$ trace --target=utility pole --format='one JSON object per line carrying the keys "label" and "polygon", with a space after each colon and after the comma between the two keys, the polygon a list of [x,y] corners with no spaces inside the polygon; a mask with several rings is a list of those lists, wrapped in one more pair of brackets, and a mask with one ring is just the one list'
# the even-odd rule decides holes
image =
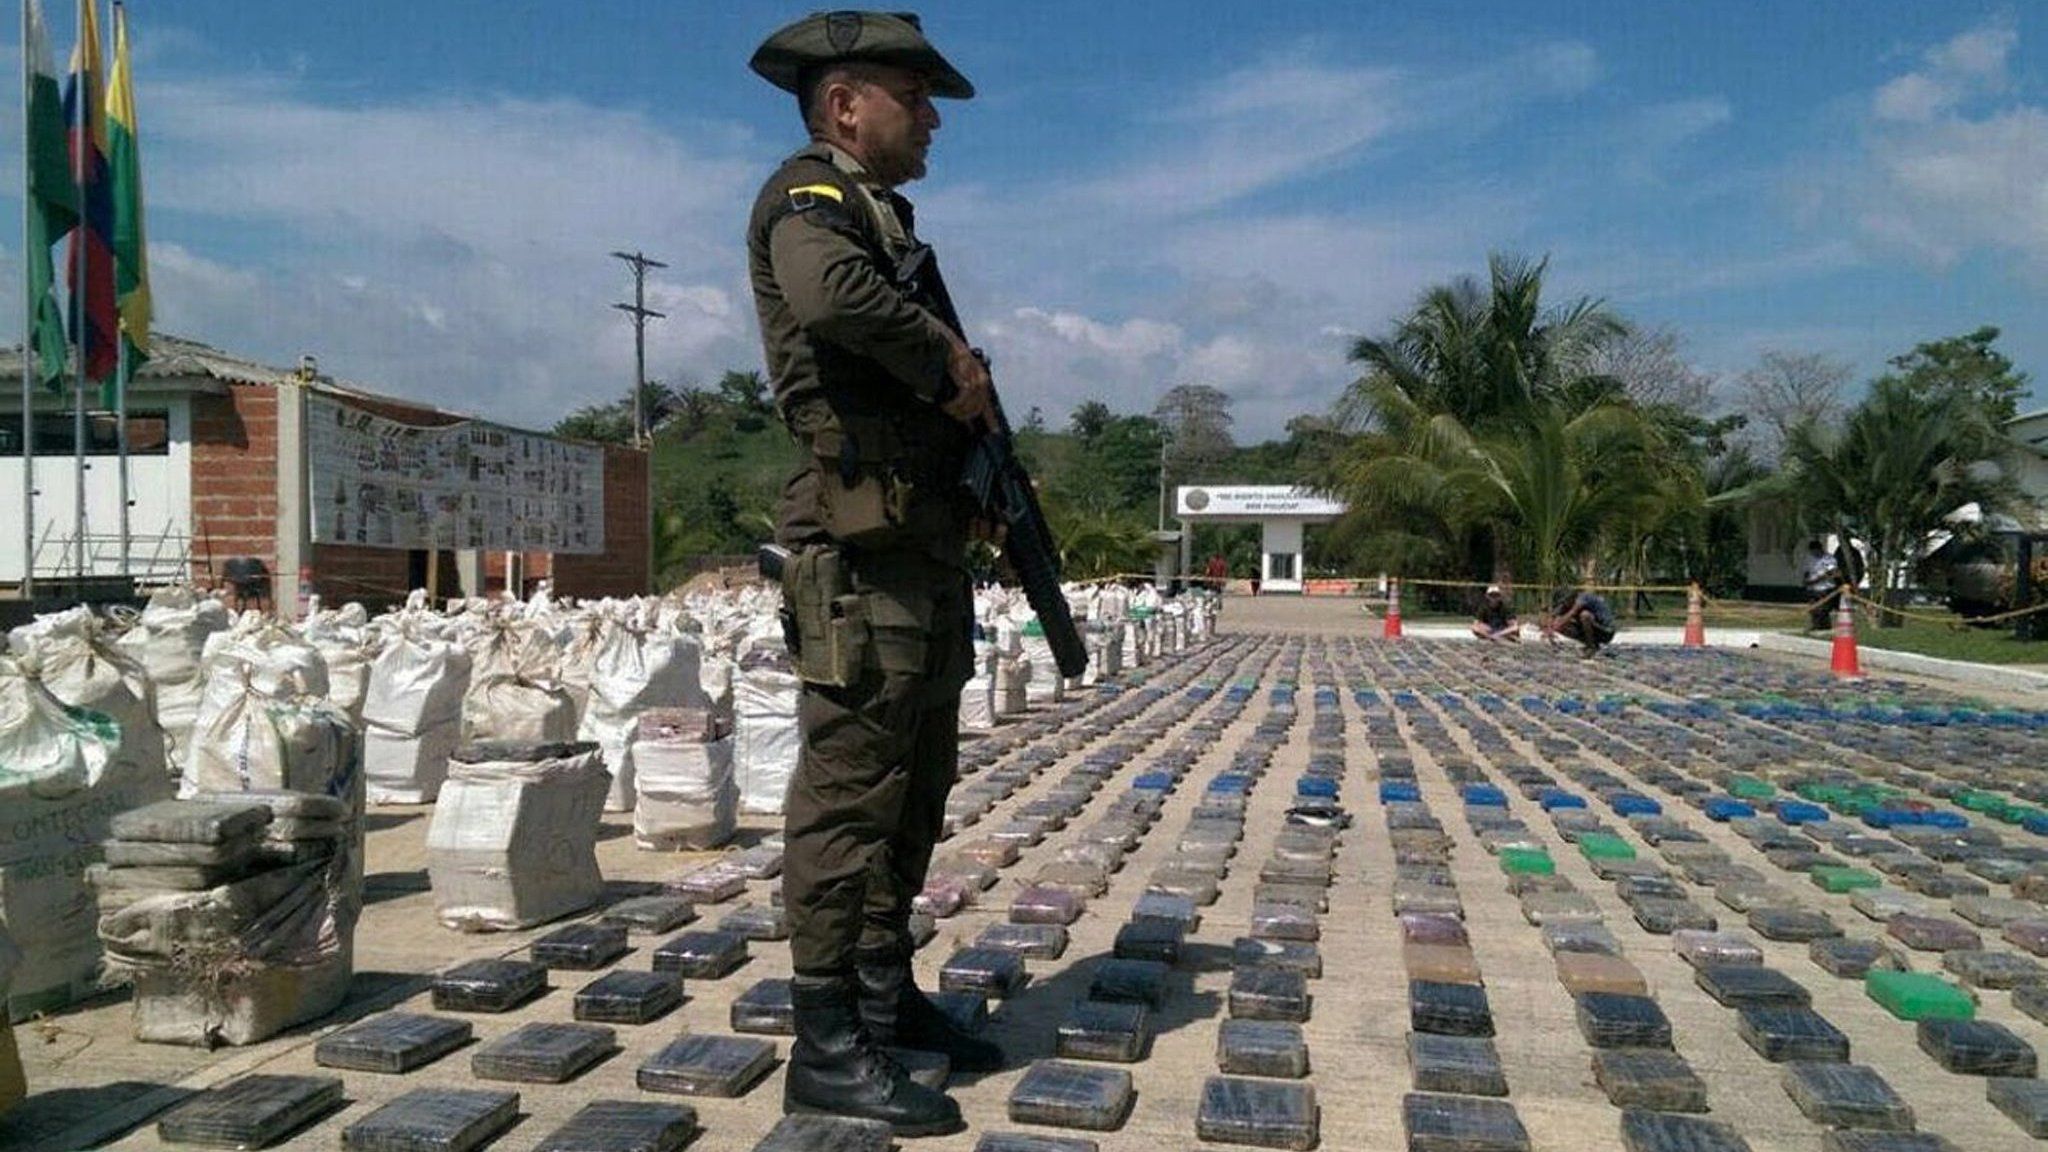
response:
{"label": "utility pole", "polygon": [[615,303],[613,307],[629,314],[633,319],[635,331],[635,373],[632,400],[633,443],[636,448],[644,446],[645,423],[643,410],[645,382],[645,329],[647,320],[665,318],[665,314],[645,308],[645,279],[648,268],[661,269],[668,267],[665,263],[648,257],[637,250],[633,252],[613,251],[612,256],[627,263],[633,270],[635,291],[633,304]]}

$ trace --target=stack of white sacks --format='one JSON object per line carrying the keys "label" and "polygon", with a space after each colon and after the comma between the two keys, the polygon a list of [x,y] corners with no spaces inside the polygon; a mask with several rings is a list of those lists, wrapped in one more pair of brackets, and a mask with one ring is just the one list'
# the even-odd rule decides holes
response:
{"label": "stack of white sacks", "polygon": [[528,621],[507,619],[491,622],[476,645],[470,680],[461,708],[461,739],[465,742],[484,740],[539,742],[559,742],[574,739],[578,724],[577,707],[569,692],[555,677],[556,653],[548,633]]}
{"label": "stack of white sacks", "polygon": [[640,714],[658,707],[704,708],[708,703],[700,675],[701,643],[696,635],[685,633],[659,617],[657,601],[648,601],[637,611],[615,613],[604,619],[592,663],[589,692],[578,731],[578,739],[597,743],[612,777],[605,804],[606,811],[631,811],[636,799],[634,739]]}
{"label": "stack of white sacks", "polygon": [[1120,673],[1124,664],[1123,631],[1127,624],[1130,596],[1127,590],[1117,585],[1099,587],[1091,601],[1086,619],[1086,638],[1090,652],[1090,682]]}
{"label": "stack of white sacks", "polygon": [[[108,714],[76,708],[51,692],[38,646],[28,643],[20,654],[0,657],[0,790],[0,923],[22,955],[7,993],[8,1019],[17,1020],[91,993],[96,984],[100,954],[93,893],[85,878],[88,868],[103,859],[100,845],[114,814],[170,796],[174,787],[161,758],[162,742],[139,724],[134,746]],[[142,750],[154,747],[156,759],[148,759]]]}
{"label": "stack of white sacks", "polygon": [[185,797],[204,790],[244,790],[254,787],[298,787],[302,783],[289,778],[296,748],[322,748],[317,777],[304,785],[309,791],[324,791],[328,778],[328,759],[338,754],[352,759],[355,727],[346,712],[329,702],[327,664],[317,649],[292,630],[251,613],[209,639],[203,663],[203,687],[178,790]]}
{"label": "stack of white sacks", "polygon": [[[776,590],[754,587],[661,598],[562,603],[543,590],[527,602],[462,600],[437,610],[418,593],[401,609],[373,615],[356,605],[314,610],[296,627],[229,613],[218,600],[177,588],[158,593],[141,614],[104,621],[81,611],[48,616],[14,633],[0,668],[0,792],[0,928],[10,929],[23,955],[10,999],[17,1011],[59,1003],[94,986],[98,961],[91,894],[83,878],[112,815],[170,794],[280,788],[322,792],[321,781],[352,773],[377,803],[433,803],[457,745],[465,740],[596,744],[577,776],[604,782],[603,808],[634,812],[640,840],[665,847],[722,842],[738,813],[779,814],[799,758],[798,683],[783,645]],[[1205,599],[1167,606],[1152,589],[1070,588],[1069,599],[1091,655],[1086,674],[1062,679],[1022,592],[994,587],[976,591],[974,666],[961,703],[962,727],[982,731],[1127,667],[1205,640],[1213,628],[1213,605]],[[503,820],[479,835],[508,842]]]}
{"label": "stack of white sacks", "polygon": [[372,666],[382,645],[383,635],[371,626],[370,618],[361,604],[351,603],[338,610],[323,610],[314,597],[309,613],[299,628],[300,635],[319,652],[326,664],[328,679],[327,699],[360,727]]}

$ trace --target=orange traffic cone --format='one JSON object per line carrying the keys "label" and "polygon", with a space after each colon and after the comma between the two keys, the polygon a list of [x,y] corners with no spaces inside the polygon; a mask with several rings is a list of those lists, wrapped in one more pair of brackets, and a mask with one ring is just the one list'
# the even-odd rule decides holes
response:
{"label": "orange traffic cone", "polygon": [[1383,621],[1383,639],[1392,640],[1401,638],[1403,634],[1400,606],[1400,590],[1398,578],[1390,580],[1386,612]]}
{"label": "orange traffic cone", "polygon": [[1850,598],[1846,588],[1839,595],[1838,604],[1834,616],[1831,670],[1836,677],[1844,679],[1862,679],[1865,674],[1861,671]]}
{"label": "orange traffic cone", "polygon": [[1703,613],[1703,593],[1697,583],[1690,585],[1688,592],[1688,607],[1682,642],[1684,647],[1697,648],[1706,646]]}

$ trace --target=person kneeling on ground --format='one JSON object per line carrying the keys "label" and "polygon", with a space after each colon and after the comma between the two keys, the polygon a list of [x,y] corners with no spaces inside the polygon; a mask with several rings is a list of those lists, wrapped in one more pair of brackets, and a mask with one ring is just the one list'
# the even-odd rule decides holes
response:
{"label": "person kneeling on ground", "polygon": [[1488,585],[1470,628],[1475,637],[1492,642],[1518,642],[1520,638],[1520,624],[1500,585]]}
{"label": "person kneeling on ground", "polygon": [[1554,644],[1559,635],[1582,645],[1581,658],[1590,659],[1604,646],[1612,642],[1615,635],[1615,625],[1611,608],[1602,596],[1589,590],[1567,590],[1560,595],[1544,628],[1545,638]]}

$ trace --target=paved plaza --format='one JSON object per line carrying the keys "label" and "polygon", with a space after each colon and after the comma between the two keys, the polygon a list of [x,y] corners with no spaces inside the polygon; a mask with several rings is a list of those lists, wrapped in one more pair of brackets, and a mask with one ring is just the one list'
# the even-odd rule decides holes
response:
{"label": "paved plaza", "polygon": [[[1058,958],[1026,957],[1023,987],[990,1002],[987,1031],[1011,1056],[1005,1071],[950,1080],[970,1130],[915,1146],[964,1152],[992,1132],[1093,1140],[1103,1152],[1218,1147],[1218,1112],[1219,1036],[1233,1019],[1297,1020],[1309,1066],[1301,1078],[1234,1075],[1258,1140],[1336,1150],[1516,1148],[1580,1150],[1628,1147],[1813,1152],[1841,1120],[1934,1132],[1969,1152],[2035,1147],[2021,1120],[1991,1103],[1990,1070],[2011,1110],[2048,1122],[2032,1059],[2048,1041],[2035,952],[2047,950],[2048,815],[2030,693],[1881,680],[1838,687],[1814,659],[1740,651],[1629,647],[1584,663],[1566,649],[1413,639],[1390,645],[1349,601],[1231,599],[1216,641],[1139,670],[1086,710],[1072,698],[997,731],[961,784],[1001,798],[940,845],[943,861],[1015,856],[967,906],[939,920],[917,963],[927,988],[1028,890],[1089,891],[1086,869],[1119,821],[1138,831],[1076,921]],[[367,903],[355,940],[356,983],[341,1014],[249,1048],[212,1051],[135,1043],[120,993],[15,1027],[32,1097],[0,1122],[0,1149],[160,1148],[156,1120],[188,1097],[252,1073],[341,1077],[345,1103],[279,1146],[329,1149],[377,1107],[422,1087],[517,1090],[519,1119],[487,1148],[524,1152],[595,1100],[678,1102],[696,1110],[701,1152],[748,1152],[781,1118],[780,1066],[733,1098],[646,1092],[637,1073],[679,1035],[734,1035],[736,999],[791,972],[786,945],[757,938],[737,971],[685,982],[682,1006],[645,1024],[616,1024],[617,1049],[563,1084],[511,1083],[474,1076],[475,1052],[526,1023],[570,1023],[577,990],[609,971],[646,971],[669,933],[630,935],[630,950],[600,971],[551,970],[546,992],[507,1013],[462,1013],[477,1041],[403,1075],[324,1069],[314,1059],[322,1036],[387,1010],[429,1013],[433,975],[472,958],[520,958],[549,930],[463,935],[436,923],[424,848],[430,808],[375,807],[368,816]],[[1111,1131],[1019,1122],[1013,1098],[1033,1067],[1052,1059],[1129,1077],[1132,1100],[1112,1100]],[[718,857],[636,851],[627,814],[612,814],[598,848],[611,902],[651,892]],[[1073,1056],[1078,1008],[1112,994],[1146,1002],[1134,1062]],[[755,880],[734,900],[699,906],[691,929],[711,928],[740,906],[770,907],[776,881]],[[1989,1029],[1910,1021],[1942,987]],[[1893,969],[1939,978],[1882,1005]],[[1452,1126],[1438,1142],[1409,1139],[1426,1115]],[[1107,977],[1133,972],[1157,986],[1109,990]],[[743,848],[776,831],[759,818],[743,824]],[[1786,1083],[1803,1076],[1821,1093],[1796,1102]],[[1120,956],[1169,959],[1163,971],[1119,964]],[[1307,970],[1305,1005],[1283,977]],[[948,983],[987,976],[964,964]]]}

